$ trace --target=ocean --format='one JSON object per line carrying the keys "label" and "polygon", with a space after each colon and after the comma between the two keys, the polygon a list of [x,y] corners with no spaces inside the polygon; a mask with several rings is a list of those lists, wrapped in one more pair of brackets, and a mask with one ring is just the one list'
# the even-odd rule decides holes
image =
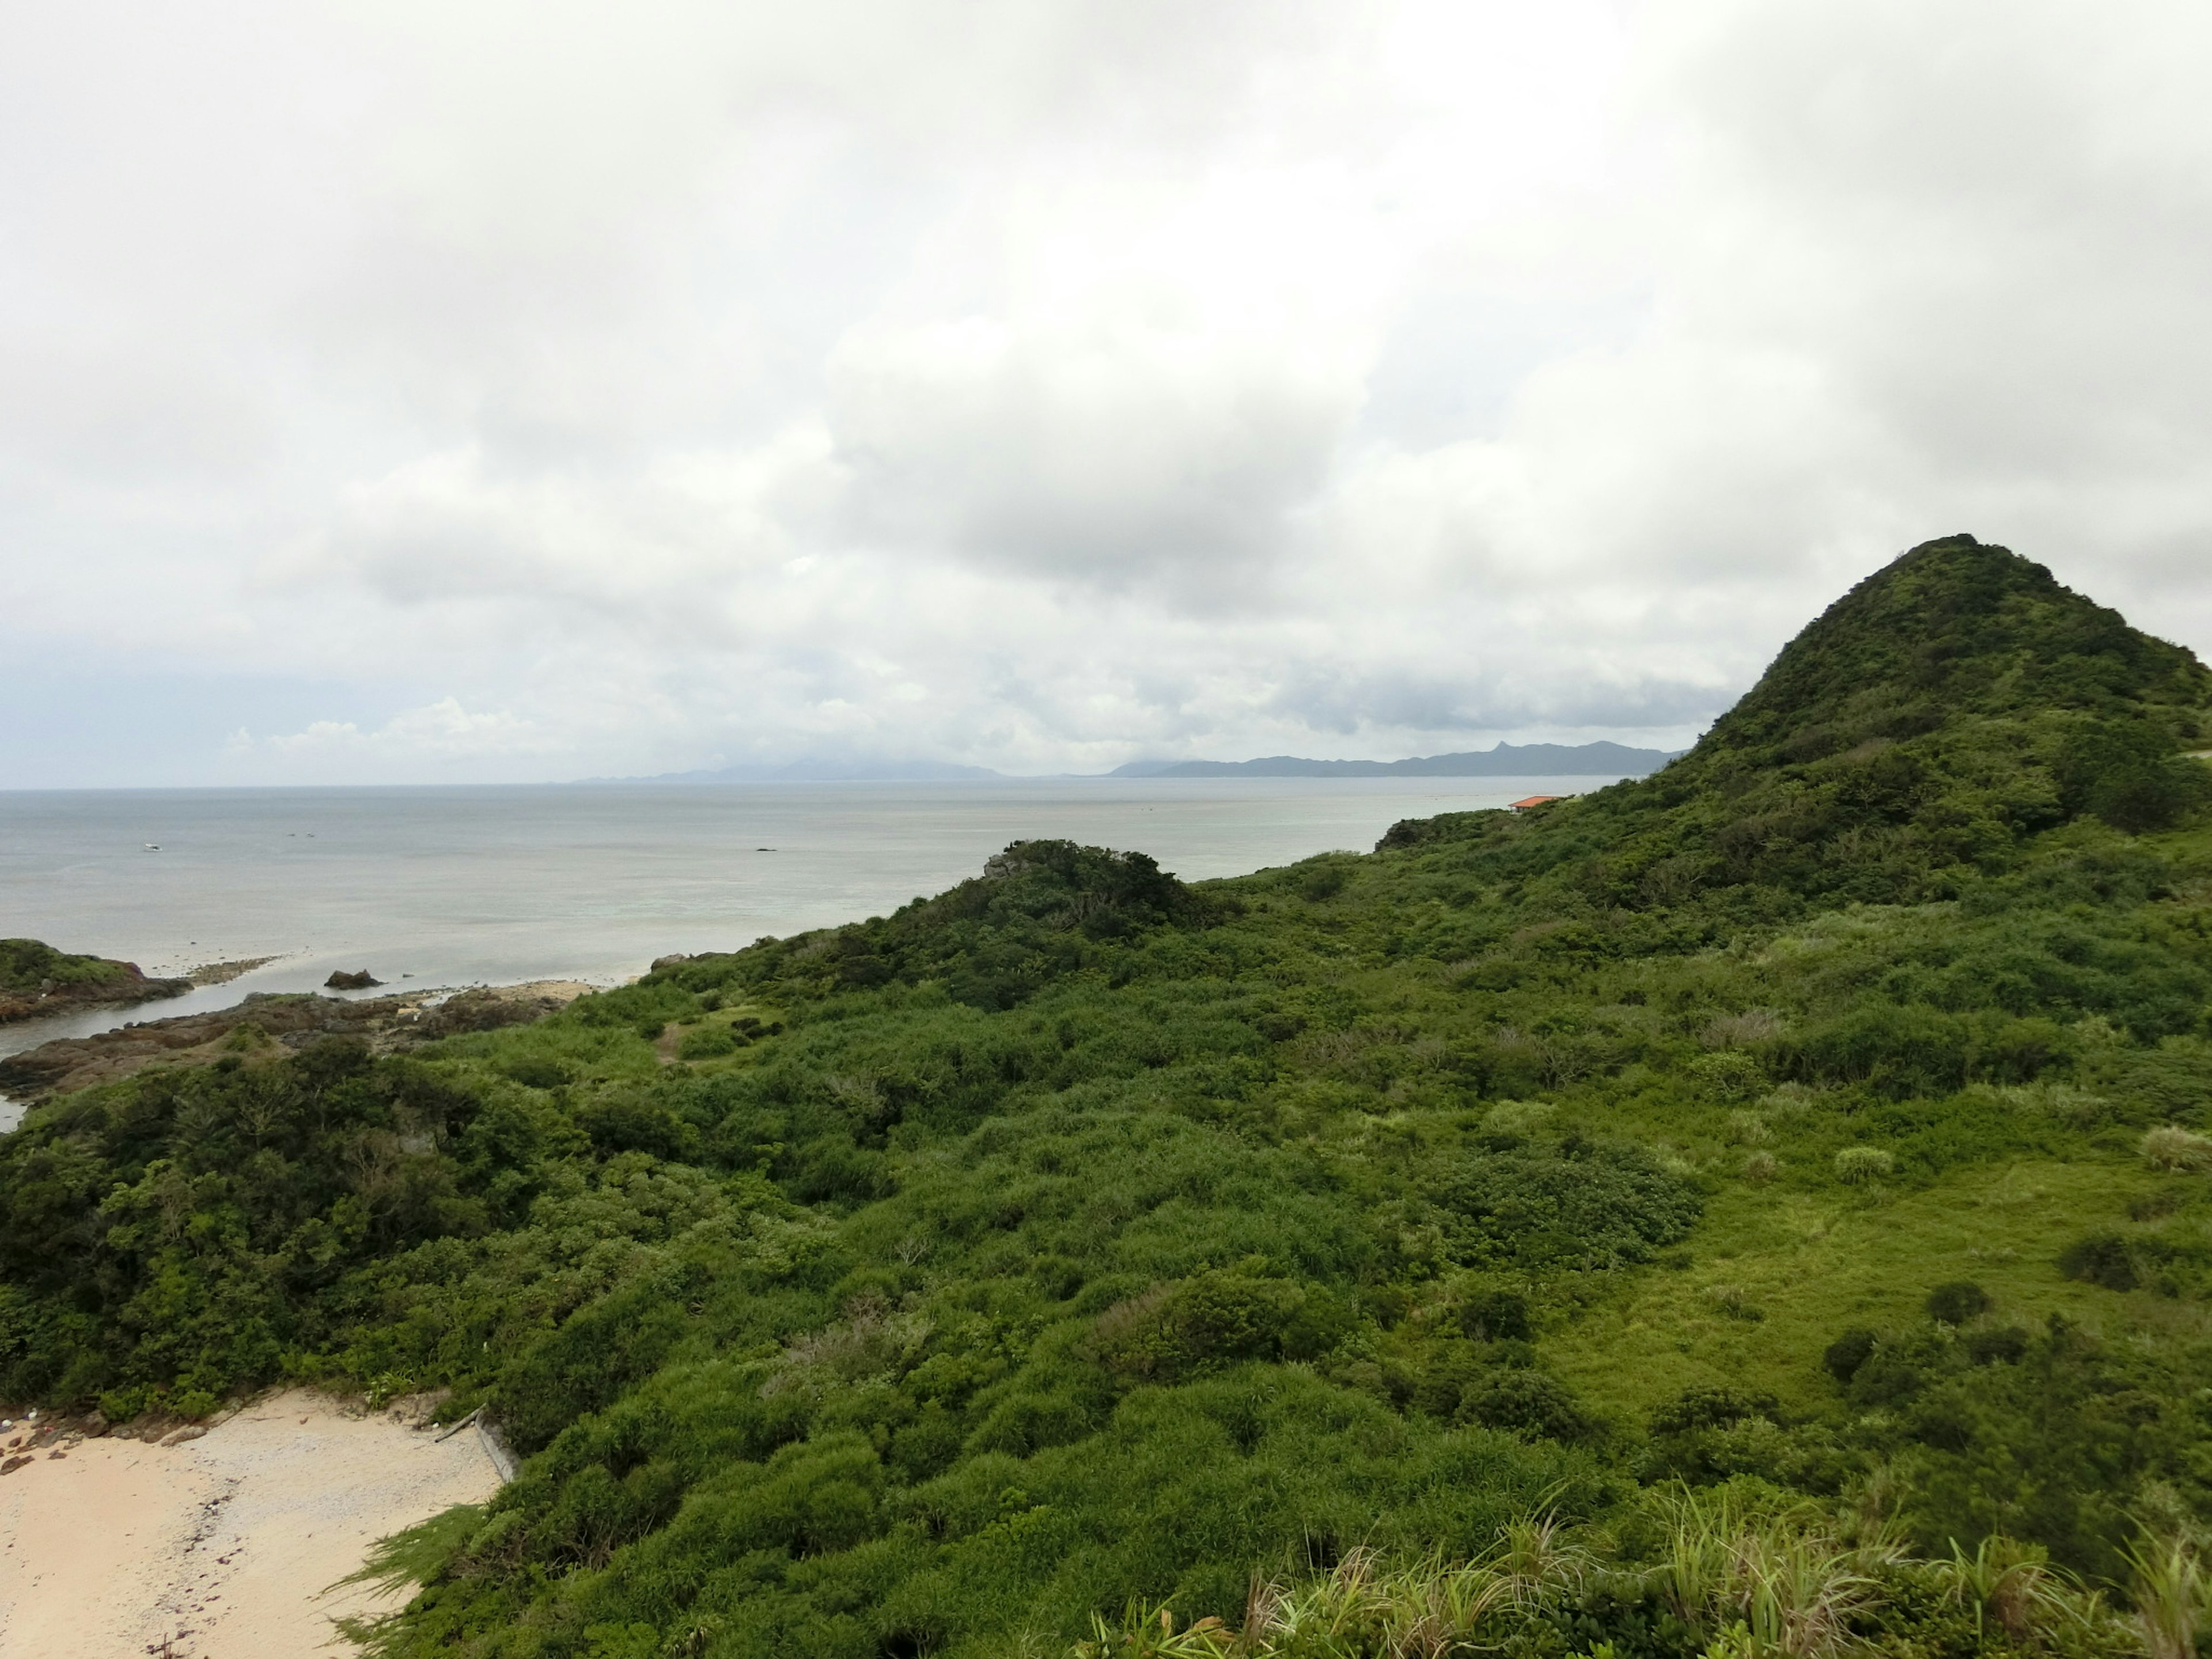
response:
{"label": "ocean", "polygon": [[317,989],[334,969],[362,970],[408,989],[556,978],[619,983],[662,954],[719,950],[876,915],[969,877],[1010,841],[1051,836],[1148,853],[1188,880],[1240,873],[1339,848],[1365,850],[1395,820],[1596,788],[1607,778],[1046,779],[944,782],[0,792],[0,936],[40,938],[62,949],[137,961],[148,973],[177,975],[206,962],[274,956],[270,966],[173,1001],[0,1028],[0,1054],[142,1018],[228,1006],[251,992]]}

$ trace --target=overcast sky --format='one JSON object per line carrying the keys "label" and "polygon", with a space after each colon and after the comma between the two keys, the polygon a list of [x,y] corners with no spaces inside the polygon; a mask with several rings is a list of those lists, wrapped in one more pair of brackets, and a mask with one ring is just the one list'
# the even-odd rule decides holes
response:
{"label": "overcast sky", "polygon": [[1345,0],[713,0],[708,3],[76,0],[9,7],[0,88],[0,785],[538,780],[823,756],[924,757],[1025,772],[1101,770],[1135,757],[1401,756],[1534,739],[1684,743],[1841,588],[1917,539],[1963,529],[2016,548],[2164,636],[2212,648],[2212,14],[2189,0],[1469,0],[1370,6]]}

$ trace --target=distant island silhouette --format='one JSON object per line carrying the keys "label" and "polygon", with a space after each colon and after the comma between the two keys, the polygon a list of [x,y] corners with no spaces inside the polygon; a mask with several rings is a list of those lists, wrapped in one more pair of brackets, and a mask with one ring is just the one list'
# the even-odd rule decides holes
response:
{"label": "distant island silhouette", "polygon": [[[1322,760],[1279,755],[1243,762],[1144,760],[1131,762],[1104,774],[1058,775],[1142,778],[1242,775],[1263,777],[1472,776],[1642,776],[1658,769],[1678,753],[1600,741],[1579,745],[1498,744],[1492,750],[1390,761]],[[580,780],[586,784],[713,785],[768,781],[933,781],[1012,780],[1021,777],[981,767],[920,759],[808,757],[784,763],[754,763],[642,776]]]}
{"label": "distant island silhouette", "polygon": [[1516,745],[1501,742],[1491,750],[1382,762],[1366,760],[1317,760],[1281,755],[1238,763],[1204,761],[1138,761],[1116,769],[1107,776],[1183,777],[1231,775],[1298,777],[1414,775],[1425,776],[1517,776],[1644,775],[1658,769],[1675,753],[1600,741],[1579,745],[1546,744]]}

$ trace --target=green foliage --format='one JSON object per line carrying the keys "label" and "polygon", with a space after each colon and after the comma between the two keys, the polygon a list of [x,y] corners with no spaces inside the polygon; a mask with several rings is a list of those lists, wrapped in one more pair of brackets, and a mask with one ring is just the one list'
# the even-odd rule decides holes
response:
{"label": "green foliage", "polygon": [[2212,1139],[2172,1124],[2147,1131],[2139,1146],[2144,1158],[2155,1168],[2175,1172],[2201,1172],[2212,1170]]}
{"label": "green foliage", "polygon": [[1149,1381],[1176,1381],[1245,1359],[1312,1359],[1339,1346],[1358,1324],[1355,1311],[1346,1300],[1253,1270],[1265,1265],[1256,1261],[1245,1270],[1208,1270],[1116,1305],[1101,1316],[1095,1328],[1093,1352],[1110,1373]]}
{"label": "green foliage", "polygon": [[1963,1326],[1987,1310],[1991,1300],[1980,1285],[1970,1280],[1953,1280],[1938,1285],[1927,1297],[1925,1305],[1930,1318],[1951,1326]]}
{"label": "green foliage", "polygon": [[1695,1194],[1634,1147],[1601,1147],[1571,1138],[1553,1148],[1469,1154],[1437,1168],[1425,1184],[1441,1214],[1448,1249],[1455,1259],[1474,1265],[1611,1267],[1648,1260],[1654,1248],[1685,1237],[1698,1211]]}
{"label": "green foliage", "polygon": [[2055,769],[2062,801],[2073,814],[2094,814],[2124,832],[2139,834],[2167,829],[2212,800],[2212,770],[2172,753],[2167,733],[2144,723],[2099,721],[2074,732],[2061,749]]}
{"label": "green foliage", "polygon": [[[1650,1555],[1623,1557],[1548,1520],[1511,1524],[1486,1552],[1462,1563],[1431,1557],[1394,1567],[1371,1550],[1352,1550],[1330,1571],[1255,1579],[1236,1614],[1178,1621],[1174,1606],[1133,1596],[1116,1620],[1097,1613],[1073,1659],[1225,1659],[1245,1655],[1296,1659],[1402,1659],[1407,1654],[1502,1653],[1520,1659],[1571,1654],[1596,1659],[1651,1654],[1706,1659],[1823,1659],[1850,1653],[1977,1656],[2033,1652],[2116,1658],[2141,1653],[2136,1631],[2031,1546],[1994,1536],[1977,1547],[1917,1558],[1883,1537],[1854,1537],[1815,1511],[1753,1490],[1726,1489],[1709,1498],[1683,1490],[1659,1494],[1644,1524]],[[2138,1579],[2158,1591],[2146,1595],[2142,1627],[2160,1659],[2184,1655],[2203,1601],[2202,1569],[2185,1543],[2147,1540]]]}
{"label": "green foliage", "polygon": [[1863,1184],[1880,1180],[1893,1173],[1896,1161],[1893,1154],[1884,1149],[1863,1146],[1855,1146],[1841,1149],[1834,1155],[1832,1164],[1838,1178],[1844,1182]]}
{"label": "green foliage", "polygon": [[1878,1341],[1877,1334],[1863,1327],[1854,1327],[1840,1334],[1823,1352],[1822,1361],[1824,1367],[1839,1383],[1849,1384],[1875,1352]]}
{"label": "green foliage", "polygon": [[2108,1290],[2121,1291],[2136,1290],[2141,1280],[2134,1254],[2125,1238],[2115,1230],[2101,1230],[2070,1243],[2058,1256],[2058,1267],[2070,1278],[2082,1279]]}
{"label": "green foliage", "polygon": [[26,939],[0,939],[0,991],[35,994],[48,983],[57,987],[103,984],[128,979],[128,969],[120,963],[94,957],[64,953],[40,941]]}
{"label": "green foliage", "polygon": [[[2212,846],[2178,750],[2205,738],[2205,671],[2002,550],[1956,538],[1916,550],[1816,621],[1697,750],[1659,775],[1528,815],[1464,813],[1394,828],[1378,851],[1188,886],[1140,854],[1018,842],[969,883],[882,919],[680,961],[528,1027],[456,1035],[408,1060],[264,1044],[55,1102],[0,1143],[0,1395],[109,1413],[190,1410],[285,1376],[368,1391],[439,1386],[502,1424],[526,1459],[495,1503],[392,1555],[423,1588],[374,1638],[386,1654],[979,1655],[1079,1641],[1190,1654],[1258,1627],[1279,1652],[1443,1651],[1411,1630],[1477,1630],[1516,1656],[1811,1652],[1841,1637],[1902,1655],[2007,1651],[2062,1567],[2136,1595],[2136,1514],[2212,1523],[2212,1425],[2199,1394],[2212,1220],[2197,1152],[2212,1120]],[[2056,1653],[2112,1651],[2104,1625],[2034,1620],[2032,1638]],[[1856,1225],[1891,1253],[1863,1274],[1823,1243]],[[1530,1517],[1550,1510],[1611,1528],[1618,1559]],[[1254,1574],[1302,1610],[1281,1627],[1255,1613]]]}
{"label": "green foliage", "polygon": [[2136,1516],[2150,1502],[2202,1505],[2203,1429],[2191,1373],[2204,1361],[2201,1348],[2180,1355],[2172,1368],[2098,1340],[2057,1316],[2035,1333],[2000,1326],[1959,1337],[1940,1325],[1887,1334],[1846,1384],[1847,1399],[1861,1413],[1844,1436],[1862,1455],[1879,1459],[1905,1493],[1900,1520],[1925,1547],[2003,1534],[2031,1539],[2068,1569],[2123,1587]]}

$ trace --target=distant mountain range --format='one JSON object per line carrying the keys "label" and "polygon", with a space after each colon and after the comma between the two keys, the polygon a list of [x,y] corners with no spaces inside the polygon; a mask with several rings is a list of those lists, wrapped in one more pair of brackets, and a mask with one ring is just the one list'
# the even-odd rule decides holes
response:
{"label": "distant mountain range", "polygon": [[1239,775],[1271,777],[1387,776],[1640,776],[1656,770],[1674,757],[1674,752],[1626,746],[1605,740],[1579,745],[1499,744],[1491,750],[1384,762],[1358,760],[1316,760],[1280,755],[1240,763],[1139,761],[1123,765],[1107,775],[1138,777],[1187,777]]}
{"label": "distant mountain range", "polygon": [[[1673,753],[1602,741],[1578,745],[1498,744],[1492,750],[1394,761],[1320,760],[1280,756],[1237,763],[1156,760],[1128,763],[1102,776],[1139,778],[1243,775],[1265,777],[1468,776],[1640,776],[1656,770],[1673,757]],[[750,764],[629,778],[591,778],[580,781],[592,784],[712,785],[763,781],[933,781],[996,780],[1010,775],[985,768],[924,760],[836,760],[808,758],[779,765]]]}

